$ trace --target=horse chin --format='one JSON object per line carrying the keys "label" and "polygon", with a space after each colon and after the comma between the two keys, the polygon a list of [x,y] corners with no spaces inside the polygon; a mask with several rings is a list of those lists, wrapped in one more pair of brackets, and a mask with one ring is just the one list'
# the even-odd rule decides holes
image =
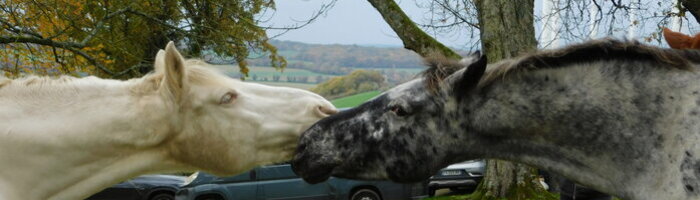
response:
{"label": "horse chin", "polygon": [[325,181],[330,178],[330,177],[332,170],[323,170],[325,171],[320,171],[315,174],[313,174],[309,176],[305,176],[303,179],[307,182],[311,184],[315,184],[318,183]]}
{"label": "horse chin", "polygon": [[297,167],[300,165],[292,163],[292,167],[293,171],[304,179],[307,183],[314,184],[322,182],[327,180],[331,175],[335,167],[335,165],[330,165],[326,164],[316,165],[314,167],[310,168],[302,168],[304,169]]}

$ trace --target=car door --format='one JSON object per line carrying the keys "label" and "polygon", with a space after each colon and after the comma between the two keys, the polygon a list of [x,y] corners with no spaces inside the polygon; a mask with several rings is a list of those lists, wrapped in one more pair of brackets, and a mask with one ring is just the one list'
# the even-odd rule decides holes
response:
{"label": "car door", "polygon": [[259,199],[272,200],[321,200],[332,199],[334,192],[326,182],[315,184],[309,184],[304,181],[293,172],[289,164],[283,164],[281,165],[271,165],[258,168],[258,185]]}
{"label": "car door", "polygon": [[251,200],[257,198],[257,189],[256,174],[255,170],[253,170],[234,176],[226,177],[222,177],[212,182],[220,185],[226,189],[227,196],[226,200]]}

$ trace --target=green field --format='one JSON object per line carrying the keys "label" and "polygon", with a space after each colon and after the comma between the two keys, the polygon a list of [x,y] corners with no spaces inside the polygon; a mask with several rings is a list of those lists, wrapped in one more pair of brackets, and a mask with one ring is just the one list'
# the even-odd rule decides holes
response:
{"label": "green field", "polygon": [[428,68],[363,68],[369,70],[374,70],[382,72],[394,71],[401,72],[406,72],[412,74],[417,74],[423,71]]}
{"label": "green field", "polygon": [[456,195],[452,196],[443,196],[435,197],[425,198],[421,200],[465,200],[470,195]]}
{"label": "green field", "polygon": [[[282,71],[275,69],[271,67],[259,66],[249,66],[249,78],[255,75],[262,77],[270,77],[274,75],[278,75],[283,77],[290,76],[303,76],[314,77],[318,76],[331,77],[335,77],[335,75],[331,75],[318,73],[303,69],[293,68],[286,68]],[[385,72],[392,71],[403,72],[407,72],[412,74],[416,74],[422,72],[425,68],[357,68],[355,69],[373,70]],[[240,76],[239,70],[238,66],[234,65],[212,65],[216,68],[222,71],[228,75],[234,77]]]}
{"label": "green field", "polygon": [[309,90],[317,85],[316,84],[296,83],[285,82],[281,82],[261,81],[252,81],[246,80],[246,82],[250,82],[257,83],[274,86],[280,86],[296,88],[308,90]]}
{"label": "green field", "polygon": [[332,100],[331,101],[332,104],[338,108],[344,108],[353,107],[365,102],[366,101],[380,94],[382,92],[378,91],[369,91],[371,92],[366,92],[353,95],[336,99]]}
{"label": "green field", "polygon": [[[277,75],[281,76],[284,81],[287,76],[293,76],[297,77],[304,76],[314,78],[318,76],[329,77],[336,77],[333,75],[329,75],[317,73],[308,70],[292,68],[286,68],[282,70],[278,70],[271,67],[249,66],[249,75],[247,79],[250,79],[254,76],[263,77],[267,77],[271,80],[272,75]],[[228,75],[232,77],[240,77],[239,67],[235,65],[213,65],[218,69]]]}

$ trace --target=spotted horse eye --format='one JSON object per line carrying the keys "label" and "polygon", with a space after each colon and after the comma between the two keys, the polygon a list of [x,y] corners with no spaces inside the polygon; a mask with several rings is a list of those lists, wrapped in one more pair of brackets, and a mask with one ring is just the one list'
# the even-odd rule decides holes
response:
{"label": "spotted horse eye", "polygon": [[390,111],[396,114],[396,115],[401,117],[409,115],[409,113],[403,108],[401,106],[395,105],[390,108]]}

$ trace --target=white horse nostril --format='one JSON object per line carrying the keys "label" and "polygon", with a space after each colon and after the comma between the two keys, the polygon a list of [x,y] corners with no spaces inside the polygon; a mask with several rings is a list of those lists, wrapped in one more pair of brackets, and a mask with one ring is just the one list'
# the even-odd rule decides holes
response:
{"label": "white horse nostril", "polygon": [[322,116],[324,117],[332,115],[338,113],[338,110],[333,107],[323,106],[317,106],[316,109],[321,115]]}

